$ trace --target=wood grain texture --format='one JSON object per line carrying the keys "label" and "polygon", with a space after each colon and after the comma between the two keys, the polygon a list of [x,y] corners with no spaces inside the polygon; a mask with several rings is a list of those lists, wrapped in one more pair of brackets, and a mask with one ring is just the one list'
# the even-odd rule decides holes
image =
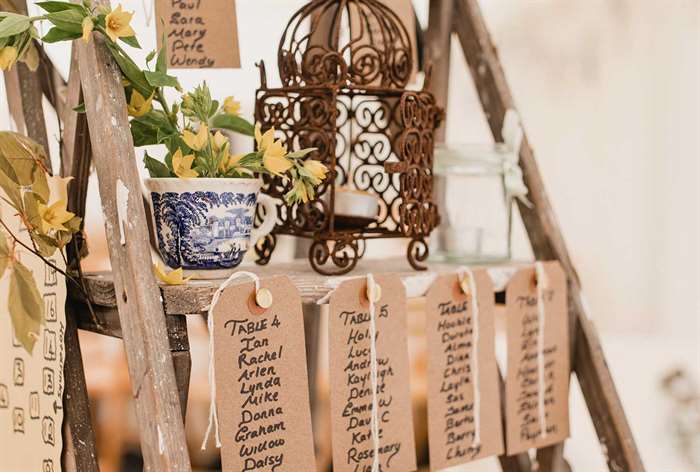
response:
{"label": "wood grain texture", "polygon": [[[430,0],[429,7],[429,22],[426,34],[426,45],[427,63],[431,68],[430,90],[435,97],[436,103],[446,111],[448,101],[451,41],[452,33],[452,21],[454,5],[454,0]],[[435,143],[444,143],[446,130],[445,119],[436,131],[435,136]]]}
{"label": "wood grain texture", "polygon": [[[558,260],[567,274],[569,289],[570,328],[574,332],[573,367],[580,384],[600,441],[603,445],[609,470],[644,471],[643,466],[609,370],[596,332],[588,318],[581,300],[580,282],[567,249],[548,197],[530,143],[525,135],[520,152],[520,163],[529,192],[528,197],[533,204],[531,209],[519,203],[519,209],[530,239],[534,254],[540,260]],[[481,102],[494,138],[502,141],[501,130],[506,110],[515,106],[496,48],[490,36],[476,0],[455,0],[454,29],[458,36]]]}
{"label": "wood grain texture", "polygon": [[[166,323],[157,287],[149,265],[144,265],[144,261],[150,261],[145,211],[141,202],[140,178],[137,170],[132,138],[130,133],[120,72],[99,35],[93,35],[91,42],[74,41],[74,45],[78,48],[80,74],[101,198],[117,300],[121,330],[124,340],[140,432],[141,448],[146,470],[191,470],[186,444],[178,390],[168,343]],[[94,4],[109,6],[109,2],[102,0]],[[118,206],[118,188],[123,202]],[[119,211],[124,224],[120,227]]]}
{"label": "wood grain texture", "polygon": [[[407,294],[409,298],[422,297],[432,281],[437,274],[456,271],[459,266],[453,264],[433,263],[428,264],[428,270],[417,272],[410,268],[406,260],[401,258],[384,260],[364,260],[359,262],[357,268],[349,275],[334,277],[323,276],[313,271],[306,260],[265,266],[249,265],[241,266],[240,270],[253,272],[262,277],[281,275],[288,275],[298,290],[304,303],[315,303],[332,291],[340,282],[349,278],[364,276],[368,273],[378,274],[397,273],[407,286]],[[179,286],[160,286],[164,307],[166,314],[196,314],[206,312],[214,292],[224,280],[192,280],[188,284]],[[86,280],[94,303],[103,306],[114,307],[117,303],[112,273],[95,273],[86,275]],[[497,292],[503,290],[510,275],[525,263],[515,263],[487,266]]]}
{"label": "wood grain texture", "polygon": [[76,318],[80,315],[76,312],[82,309],[77,304],[66,303],[65,361],[64,368],[65,384],[64,397],[64,410],[65,414],[63,429],[64,448],[62,458],[63,470],[71,472],[90,472],[99,471],[97,459],[95,434],[93,429],[81,352],[78,338]]}

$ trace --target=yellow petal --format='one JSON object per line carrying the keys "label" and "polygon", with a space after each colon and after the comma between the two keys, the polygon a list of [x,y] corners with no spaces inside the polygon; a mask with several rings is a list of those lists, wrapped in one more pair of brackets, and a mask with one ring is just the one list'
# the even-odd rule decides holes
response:
{"label": "yellow petal", "polygon": [[59,201],[67,201],[68,197],[68,192],[67,188],[69,183],[73,178],[73,177],[47,176],[47,182],[49,190],[49,201],[52,203]]}
{"label": "yellow petal", "polygon": [[183,156],[181,151],[179,148],[172,157],[172,162],[173,170],[176,175],[181,178],[193,178],[198,176],[197,170],[191,169],[194,159],[194,155],[190,154],[190,155]]}
{"label": "yellow petal", "polygon": [[153,266],[155,274],[159,280],[168,285],[182,285],[188,281],[193,277],[184,277],[184,272],[182,268],[179,268],[169,272],[166,272],[165,268],[158,264],[154,264]]}
{"label": "yellow petal", "polygon": [[85,17],[82,22],[82,38],[86,43],[89,42],[89,41],[94,25],[90,17]]}
{"label": "yellow petal", "polygon": [[12,46],[7,46],[0,49],[0,70],[9,70],[15,62],[17,58],[17,49]]}
{"label": "yellow petal", "polygon": [[126,12],[122,11],[121,3],[117,8],[108,14],[105,19],[105,30],[107,34],[113,42],[117,41],[119,37],[126,37],[133,36],[136,34],[130,25],[131,19],[134,13],[132,12]]}
{"label": "yellow petal", "polygon": [[196,135],[189,130],[184,130],[182,137],[183,141],[192,149],[198,151],[204,148],[207,143],[209,137],[209,133],[207,125],[201,125]]}
{"label": "yellow petal", "polygon": [[327,167],[319,161],[311,159],[309,159],[304,162],[303,168],[307,171],[312,175],[315,184],[317,184],[324,180],[328,171]]}
{"label": "yellow petal", "polygon": [[223,106],[225,113],[235,115],[237,116],[239,114],[241,106],[239,102],[234,99],[234,97],[228,97],[224,99],[224,104]]}
{"label": "yellow petal", "polygon": [[146,100],[137,90],[133,90],[127,109],[130,116],[139,117],[144,115],[150,111],[152,107],[153,94]]}
{"label": "yellow petal", "polygon": [[262,140],[261,125],[259,122],[255,124],[254,131],[254,135],[256,143],[258,150],[261,150]]}
{"label": "yellow petal", "polygon": [[218,151],[222,149],[224,145],[228,143],[228,138],[225,136],[219,131],[217,131],[213,138],[213,146],[216,151]]}
{"label": "yellow petal", "polygon": [[263,157],[263,164],[266,169],[271,173],[278,176],[286,172],[292,167],[293,163],[283,156],[272,154],[265,153]]}

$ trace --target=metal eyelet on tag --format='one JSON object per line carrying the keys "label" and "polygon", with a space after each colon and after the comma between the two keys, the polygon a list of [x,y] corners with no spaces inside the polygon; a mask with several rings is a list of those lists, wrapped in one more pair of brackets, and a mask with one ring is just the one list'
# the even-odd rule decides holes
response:
{"label": "metal eyelet on tag", "polygon": [[370,289],[368,285],[366,293],[367,300],[376,303],[381,299],[382,293],[381,287],[380,285],[375,283],[374,286],[374,300],[371,300],[370,295]]}
{"label": "metal eyelet on tag", "polygon": [[258,306],[264,309],[267,309],[271,307],[273,303],[273,298],[272,294],[270,290],[266,288],[261,288],[256,292],[255,301]]}

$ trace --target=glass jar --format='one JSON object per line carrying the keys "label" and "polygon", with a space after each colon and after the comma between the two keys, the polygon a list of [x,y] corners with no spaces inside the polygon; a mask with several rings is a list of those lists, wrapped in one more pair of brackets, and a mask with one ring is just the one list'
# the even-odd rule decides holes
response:
{"label": "glass jar", "polygon": [[501,143],[490,145],[456,144],[438,145],[435,150],[436,197],[441,216],[441,223],[432,242],[431,253],[436,260],[473,264],[506,261],[512,256],[511,237],[514,198],[521,198],[526,201],[527,190],[522,181],[522,174],[517,164],[517,155],[510,146]]}

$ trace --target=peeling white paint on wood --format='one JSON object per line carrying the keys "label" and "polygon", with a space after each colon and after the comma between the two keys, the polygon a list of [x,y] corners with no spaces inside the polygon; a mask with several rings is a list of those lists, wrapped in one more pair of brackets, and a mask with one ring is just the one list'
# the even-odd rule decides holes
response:
{"label": "peeling white paint on wood", "polygon": [[128,223],[128,208],[129,190],[124,184],[121,179],[117,179],[116,186],[116,192],[117,214],[120,232],[120,243],[123,247],[126,243],[125,231]]}

